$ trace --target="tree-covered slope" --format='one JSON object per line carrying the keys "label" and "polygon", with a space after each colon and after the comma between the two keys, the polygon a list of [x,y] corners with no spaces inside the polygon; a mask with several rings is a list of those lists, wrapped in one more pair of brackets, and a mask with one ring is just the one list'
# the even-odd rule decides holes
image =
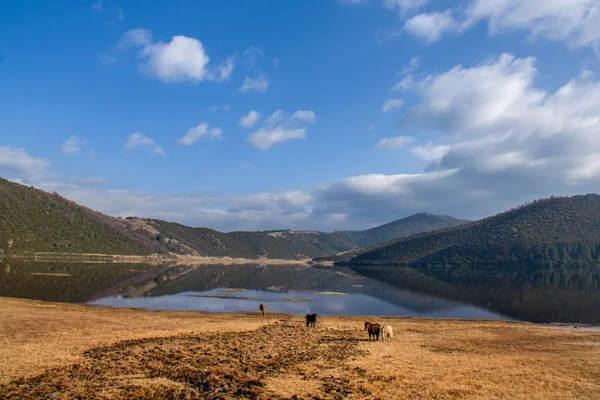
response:
{"label": "tree-covered slope", "polygon": [[0,251],[15,253],[20,253],[28,251],[45,252],[94,253],[145,255],[160,251],[161,247],[153,242],[153,238],[142,232],[133,232],[126,228],[124,223],[114,218],[106,216],[79,205],[56,194],[52,194],[30,187],[0,179]]}
{"label": "tree-covered slope", "polygon": [[48,252],[69,253],[95,253],[129,255],[143,255],[157,253],[189,254],[205,256],[256,258],[260,257],[290,259],[310,258],[352,249],[357,246],[334,235],[310,231],[235,232],[225,233],[206,228],[194,228],[171,222],[133,217],[125,219],[110,217],[77,204],[58,195],[9,181],[0,178],[0,253]]}
{"label": "tree-covered slope", "polygon": [[596,263],[600,261],[600,196],[596,194],[568,197],[556,197],[535,201],[529,204],[489,218],[458,227],[413,236],[367,252],[350,260],[349,264],[407,265],[421,267],[429,267],[433,265],[468,266],[483,266],[496,265],[525,268],[582,263]]}
{"label": "tree-covered slope", "polygon": [[408,217],[396,220],[392,222],[366,230],[360,231],[340,231],[334,232],[334,234],[361,247],[367,246],[379,243],[383,243],[400,238],[421,233],[427,232],[459,226],[470,222],[470,221],[451,217],[426,213],[419,213]]}
{"label": "tree-covered slope", "polygon": [[152,219],[143,219],[146,223],[154,228],[167,238],[173,239],[201,255],[210,256],[224,256],[250,258],[262,257],[273,258],[294,259],[309,258],[344,251],[357,246],[331,234],[309,231],[275,231],[253,232],[240,231],[225,233],[206,228],[194,228],[175,223]]}
{"label": "tree-covered slope", "polygon": [[300,259],[320,257],[355,249],[368,243],[433,229],[437,229],[465,222],[448,217],[420,214],[365,231],[327,233],[312,231],[276,231],[248,232],[240,231],[225,233],[206,228],[194,228],[179,224],[160,220],[131,217],[124,219],[108,216],[79,205],[56,194],[0,179],[0,253],[47,252],[70,253],[96,253],[126,255],[143,255],[155,253],[190,254],[194,255],[223,257]]}

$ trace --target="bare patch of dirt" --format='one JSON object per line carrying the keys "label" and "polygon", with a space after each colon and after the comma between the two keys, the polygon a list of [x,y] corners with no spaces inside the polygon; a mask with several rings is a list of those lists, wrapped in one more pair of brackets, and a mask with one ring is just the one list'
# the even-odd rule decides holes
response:
{"label": "bare patch of dirt", "polygon": [[[341,361],[359,355],[358,340],[331,340],[342,338],[351,339],[355,336],[353,330],[331,332],[324,330],[308,329],[299,324],[276,323],[250,332],[192,335],[124,341],[110,346],[98,347],[85,352],[81,361],[68,367],[56,368],[32,378],[16,380],[0,388],[0,397],[8,399],[31,399],[48,398],[75,399],[138,398],[213,399],[244,398],[262,399],[303,398],[340,399],[353,394],[368,395],[369,391],[363,386],[354,382],[352,369],[345,370]],[[281,382],[287,380],[289,385],[281,392]],[[303,382],[309,379],[311,383],[307,387]]]}

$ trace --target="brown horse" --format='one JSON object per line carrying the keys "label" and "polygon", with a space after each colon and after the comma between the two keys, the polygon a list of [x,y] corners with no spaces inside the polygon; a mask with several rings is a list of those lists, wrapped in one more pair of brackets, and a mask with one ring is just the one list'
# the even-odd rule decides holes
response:
{"label": "brown horse", "polygon": [[259,307],[262,315],[264,317],[266,314],[266,307],[265,305],[261,303]]}
{"label": "brown horse", "polygon": [[369,335],[369,339],[374,338],[375,340],[379,340],[380,330],[381,332],[381,327],[380,325],[376,323],[374,324],[369,322],[365,322],[364,326],[365,328],[364,330],[368,331]]}
{"label": "brown horse", "polygon": [[306,325],[307,327],[311,327],[312,326],[314,328],[316,324],[317,314],[307,314],[306,317]]}

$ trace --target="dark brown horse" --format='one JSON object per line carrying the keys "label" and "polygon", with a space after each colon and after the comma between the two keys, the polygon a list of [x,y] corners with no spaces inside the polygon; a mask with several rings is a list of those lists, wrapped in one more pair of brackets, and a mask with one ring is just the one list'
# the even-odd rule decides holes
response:
{"label": "dark brown horse", "polygon": [[307,314],[306,317],[306,325],[307,327],[311,327],[312,326],[314,328],[316,324],[317,314]]}
{"label": "dark brown horse", "polygon": [[259,307],[261,312],[262,316],[265,316],[266,314],[266,307],[265,305],[261,303]]}
{"label": "dark brown horse", "polygon": [[369,322],[365,322],[364,326],[366,326],[364,330],[368,331],[369,335],[369,339],[374,338],[375,340],[379,340],[380,330],[381,332],[381,327],[380,325],[376,323],[374,324]]}

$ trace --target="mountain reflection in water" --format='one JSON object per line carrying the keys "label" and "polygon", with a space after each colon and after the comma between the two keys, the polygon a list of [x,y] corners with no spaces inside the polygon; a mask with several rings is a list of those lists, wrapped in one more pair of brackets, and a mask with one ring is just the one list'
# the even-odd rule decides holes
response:
{"label": "mountain reflection in water", "polygon": [[[259,303],[266,303],[268,311],[296,314],[317,313],[323,315],[383,315],[458,318],[517,319],[535,322],[600,322],[600,294],[597,276],[588,276],[579,280],[571,274],[567,284],[561,287],[561,276],[531,278],[514,276],[474,277],[468,281],[428,276],[424,279],[407,279],[386,273],[369,271],[369,278],[347,269],[319,268],[286,265],[276,266],[244,265],[156,266],[133,264],[100,264],[4,262],[0,267],[0,296],[123,307],[136,307],[157,310],[198,310],[212,312],[257,312]],[[225,288],[239,288],[247,290],[232,291]],[[338,292],[342,294],[322,294],[318,292]]]}
{"label": "mountain reflection in water", "polygon": [[460,318],[507,319],[499,315],[476,307],[407,292],[403,299],[393,303],[362,292],[360,289],[343,294],[321,294],[313,292],[298,292],[294,291],[282,293],[256,290],[246,290],[239,292],[237,296],[223,296],[231,293],[223,287],[205,292],[185,292],[173,295],[167,295],[156,297],[139,297],[135,298],[111,297],[91,302],[91,304],[118,307],[130,307],[157,310],[197,310],[213,312],[257,312],[261,303],[265,304],[268,312],[276,312],[298,314],[316,313],[320,315],[366,315],[389,316],[419,316],[437,318]]}

